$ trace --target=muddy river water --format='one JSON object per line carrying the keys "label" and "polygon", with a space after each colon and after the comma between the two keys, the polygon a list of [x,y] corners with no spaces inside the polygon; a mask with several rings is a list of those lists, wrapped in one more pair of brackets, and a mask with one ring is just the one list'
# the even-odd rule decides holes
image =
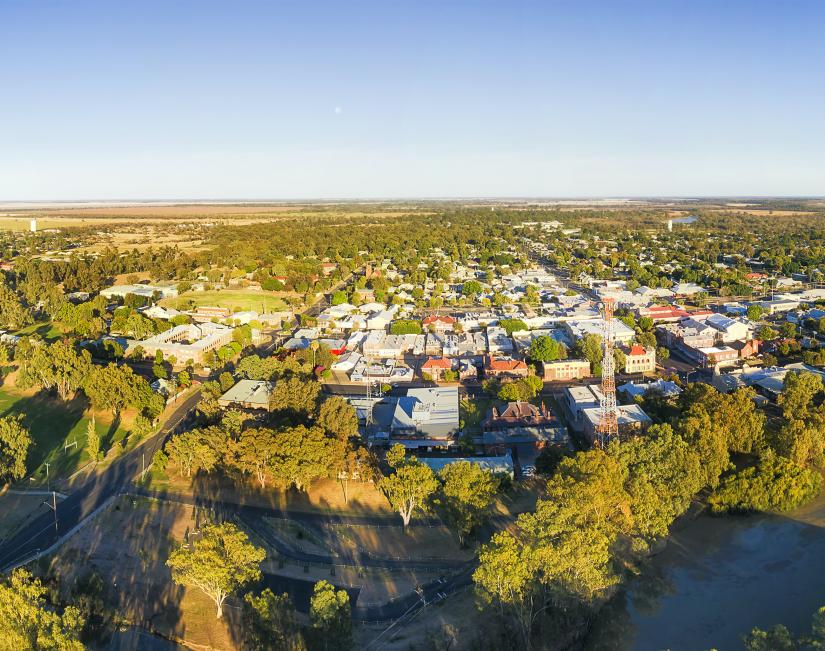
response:
{"label": "muddy river water", "polygon": [[742,636],[755,626],[766,628],[782,622],[797,634],[807,632],[812,613],[825,603],[825,498],[824,494],[813,503],[786,516],[763,515],[740,517],[714,517],[703,515],[678,527],[666,548],[650,560],[642,576],[629,582],[627,589],[603,611],[588,641],[588,649],[700,651],[714,648],[724,651],[743,648]]}

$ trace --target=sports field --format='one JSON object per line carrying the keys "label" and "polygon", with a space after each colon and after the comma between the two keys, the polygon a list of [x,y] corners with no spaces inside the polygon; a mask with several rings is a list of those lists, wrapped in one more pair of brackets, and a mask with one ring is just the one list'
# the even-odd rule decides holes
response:
{"label": "sports field", "polygon": [[210,306],[225,307],[235,311],[254,311],[260,313],[286,310],[286,304],[278,293],[259,290],[241,290],[216,290],[197,292],[186,292],[177,297],[165,299],[159,302],[163,306],[178,309],[185,309],[192,305],[197,306]]}

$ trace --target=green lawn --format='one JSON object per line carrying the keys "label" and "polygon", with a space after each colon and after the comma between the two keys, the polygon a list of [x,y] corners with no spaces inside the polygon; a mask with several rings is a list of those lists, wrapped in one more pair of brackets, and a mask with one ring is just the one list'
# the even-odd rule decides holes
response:
{"label": "green lawn", "polygon": [[264,291],[242,290],[215,290],[199,292],[186,292],[177,297],[164,299],[159,303],[165,307],[171,307],[175,309],[187,309],[189,305],[226,307],[234,311],[255,311],[259,313],[264,312],[278,311],[286,309],[286,304],[276,293]]}
{"label": "green lawn", "polygon": [[[85,413],[88,405],[83,397],[65,403],[53,397],[42,394],[24,395],[5,388],[0,388],[0,416],[23,414],[23,424],[31,433],[34,443],[30,449],[27,464],[28,477],[33,477],[39,482],[45,482],[45,464],[50,463],[49,474],[51,478],[65,478],[90,461],[86,451],[86,433],[90,416]],[[128,432],[108,416],[96,419],[96,429],[101,438],[101,449],[105,451],[115,442],[122,440]],[[64,450],[64,445],[73,441],[78,443]]]}
{"label": "green lawn", "polygon": [[36,334],[48,341],[53,341],[62,337],[63,333],[55,327],[53,323],[49,321],[44,322],[39,322],[16,331],[14,334],[18,336],[29,336],[33,334]]}

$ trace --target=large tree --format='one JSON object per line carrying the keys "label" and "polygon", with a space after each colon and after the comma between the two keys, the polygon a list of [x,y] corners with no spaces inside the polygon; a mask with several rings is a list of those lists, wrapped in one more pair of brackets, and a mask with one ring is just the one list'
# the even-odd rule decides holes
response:
{"label": "large tree", "polygon": [[271,459],[272,474],[275,482],[286,488],[293,486],[300,490],[304,490],[315,480],[329,474],[336,446],[334,441],[327,436],[322,428],[315,426],[309,428],[300,425],[276,431],[274,453]]}
{"label": "large tree", "polygon": [[499,483],[492,473],[468,461],[459,461],[446,465],[439,474],[442,485],[440,492],[440,498],[448,518],[457,529],[462,542],[482,520],[497,491]]}
{"label": "large tree", "polygon": [[38,387],[49,390],[54,388],[61,400],[68,400],[76,390],[83,385],[92,368],[90,353],[85,350],[77,352],[72,342],[67,340],[62,340],[50,345],[39,343],[31,344],[20,351],[21,365],[17,383],[21,388]]}
{"label": "large tree", "polygon": [[32,318],[30,313],[22,304],[18,296],[2,279],[2,275],[0,275],[0,328],[16,330],[32,322]]}
{"label": "large tree", "polygon": [[70,606],[64,609],[62,615],[46,604],[47,589],[26,570],[17,569],[4,581],[0,581],[0,648],[17,651],[37,651],[49,649],[57,651],[81,651],[85,648],[79,639],[83,621],[78,609]]}
{"label": "large tree", "polygon": [[268,588],[258,595],[247,593],[244,598],[243,607],[243,627],[244,649],[251,651],[304,651],[306,648],[291,600],[287,594],[276,595]]}
{"label": "large tree", "polygon": [[424,508],[428,499],[437,491],[439,484],[431,468],[417,460],[414,456],[405,458],[403,446],[396,444],[388,453],[387,460],[394,469],[393,473],[381,479],[379,487],[386,496],[392,508],[396,510],[401,517],[405,528],[409,525],[411,518],[415,511]]}
{"label": "large tree", "polygon": [[315,584],[310,605],[310,619],[316,643],[316,647],[325,651],[348,651],[352,645],[352,627],[350,602],[348,593],[343,589],[336,590],[328,581],[322,580]]}
{"label": "large tree", "polygon": [[546,335],[542,335],[535,338],[530,345],[528,355],[533,361],[542,362],[547,362],[562,359],[567,356],[565,345]]}
{"label": "large tree", "polygon": [[217,618],[221,618],[223,613],[223,604],[228,596],[245,584],[259,579],[261,575],[259,566],[266,556],[265,550],[256,547],[250,543],[246,534],[231,523],[225,523],[208,525],[202,528],[200,537],[190,544],[185,544],[174,550],[167,561],[167,565],[171,568],[173,580],[179,584],[198,588],[215,602],[217,609]]}
{"label": "large tree", "polygon": [[358,436],[358,420],[355,408],[341,396],[332,396],[323,401],[320,407],[317,421],[318,425],[322,427],[331,435],[341,440],[346,440]]}
{"label": "large tree", "polygon": [[241,472],[254,475],[262,489],[266,487],[267,481],[271,479],[273,467],[273,460],[279,448],[277,440],[278,435],[272,430],[267,428],[251,428],[242,431],[239,438],[233,445],[233,463]]}
{"label": "large tree", "polygon": [[7,416],[0,418],[0,482],[20,480],[25,476],[27,455],[32,442],[30,434],[22,424],[22,417]]}
{"label": "large tree", "polygon": [[294,376],[277,381],[270,400],[270,406],[275,411],[290,411],[302,414],[311,414],[315,409],[321,388],[320,383],[314,381]]}
{"label": "large tree", "polygon": [[189,477],[201,470],[209,472],[217,465],[220,457],[219,453],[205,430],[195,429],[180,433],[169,439],[164,448],[170,462],[177,466],[180,474]]}

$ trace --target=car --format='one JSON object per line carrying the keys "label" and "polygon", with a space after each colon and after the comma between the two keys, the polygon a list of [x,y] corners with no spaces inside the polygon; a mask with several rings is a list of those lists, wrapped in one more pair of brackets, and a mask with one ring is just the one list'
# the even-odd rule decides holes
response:
{"label": "car", "polygon": [[535,476],[536,472],[536,466],[528,465],[521,467],[521,475],[524,477],[531,477]]}

